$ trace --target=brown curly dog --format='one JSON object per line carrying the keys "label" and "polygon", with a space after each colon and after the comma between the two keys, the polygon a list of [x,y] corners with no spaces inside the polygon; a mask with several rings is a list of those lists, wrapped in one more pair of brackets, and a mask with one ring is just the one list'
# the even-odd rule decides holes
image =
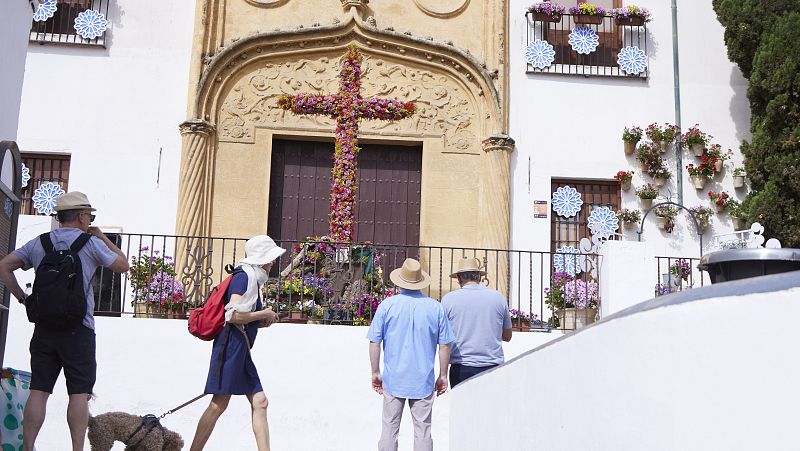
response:
{"label": "brown curly dog", "polygon": [[109,412],[94,417],[90,416],[88,424],[88,438],[92,451],[110,451],[116,441],[126,444],[126,451],[180,451],[184,444],[180,435],[161,426],[155,416],[142,417],[121,412]]}

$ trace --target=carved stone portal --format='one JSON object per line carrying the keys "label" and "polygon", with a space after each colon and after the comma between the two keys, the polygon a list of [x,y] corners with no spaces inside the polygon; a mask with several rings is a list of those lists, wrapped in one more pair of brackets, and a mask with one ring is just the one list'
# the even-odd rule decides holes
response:
{"label": "carved stone portal", "polygon": [[[369,134],[400,135],[410,137],[442,136],[445,141],[445,152],[478,154],[480,150],[477,138],[480,134],[475,104],[471,95],[454,78],[426,69],[413,67],[372,56],[364,52],[363,96],[394,97],[415,103],[418,111],[413,118],[397,122],[365,121],[361,132]],[[295,116],[276,107],[277,96],[302,92],[332,92],[336,90],[340,59],[321,56],[313,59],[298,59],[281,62],[259,62],[237,79],[222,104],[218,122],[220,141],[254,143],[255,127],[299,129],[332,130],[336,122],[332,119],[320,116]]]}

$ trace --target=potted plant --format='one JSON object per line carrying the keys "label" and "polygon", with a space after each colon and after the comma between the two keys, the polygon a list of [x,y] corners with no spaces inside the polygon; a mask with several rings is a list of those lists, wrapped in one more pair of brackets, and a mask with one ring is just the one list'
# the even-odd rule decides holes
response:
{"label": "potted plant", "polygon": [[695,206],[688,209],[693,213],[694,218],[697,222],[698,227],[700,232],[704,232],[708,226],[710,221],[711,216],[714,214],[714,210],[709,207],[699,206]]}
{"label": "potted plant", "polygon": [[594,322],[597,316],[597,309],[599,302],[599,289],[597,283],[591,280],[577,279],[564,272],[557,272],[552,275],[550,288],[544,288],[545,302],[555,314],[551,319],[551,325],[565,330],[575,330]]}
{"label": "potted plant", "polygon": [[631,155],[636,151],[636,146],[641,139],[643,131],[640,127],[634,126],[632,127],[625,127],[622,135],[622,139],[624,143],[624,151],[626,155]]}
{"label": "potted plant", "polygon": [[656,168],[650,167],[650,175],[653,177],[655,186],[659,188],[664,186],[666,182],[672,174],[663,164]]}
{"label": "potted plant", "polygon": [[641,26],[645,23],[651,21],[651,13],[646,8],[642,8],[635,5],[628,5],[624,7],[612,9],[610,13],[615,20],[616,26]]}
{"label": "potted plant", "polygon": [[747,220],[747,216],[745,211],[740,203],[734,199],[728,200],[728,210],[733,222],[734,230],[743,230],[748,228],[746,218]]}
{"label": "potted plant", "polygon": [[637,159],[640,163],[643,172],[648,172],[651,167],[656,167],[662,163],[656,147],[652,144],[646,143],[639,146],[637,155]]}
{"label": "potted plant", "polygon": [[616,213],[619,220],[622,221],[624,228],[629,229],[635,228],[641,220],[641,214],[640,210],[635,210],[623,209]]}
{"label": "potted plant", "polygon": [[[134,317],[164,317],[166,313],[164,309],[164,303],[167,293],[175,293],[179,288],[182,295],[183,289],[182,285],[176,282],[175,264],[172,257],[163,254],[158,250],[152,250],[147,246],[141,246],[137,255],[132,256],[129,272],[129,279],[133,293],[131,304],[134,308]],[[168,290],[169,286],[173,289]]]}
{"label": "potted plant", "polygon": [[670,281],[671,285],[678,287],[682,287],[684,282],[688,282],[689,278],[691,274],[691,267],[689,261],[682,259],[676,259],[673,264],[669,266],[670,276]]}
{"label": "potted plant", "polygon": [[677,216],[678,210],[676,206],[669,204],[661,205],[655,208],[654,211],[659,227],[663,228],[667,233],[671,233],[674,227],[674,221]]}
{"label": "potted plant", "polygon": [[681,143],[682,147],[687,148],[693,152],[695,156],[699,157],[702,156],[706,146],[712,137],[704,133],[698,128],[698,124],[695,124],[695,126],[690,128],[686,133],[681,136]]}
{"label": "potted plant", "polygon": [[711,200],[717,211],[717,212],[721,212],[725,211],[728,207],[732,205],[731,203],[733,200],[726,191],[722,191],[718,193],[713,191],[709,191],[708,195]]}
{"label": "potted plant", "polygon": [[654,186],[649,183],[641,187],[636,190],[636,195],[640,198],[643,208],[647,209],[651,208],[653,200],[658,196],[658,189]]}
{"label": "potted plant", "polygon": [[605,15],[605,9],[599,6],[589,3],[582,3],[582,4],[570,7],[568,12],[573,15],[573,21],[577,24],[601,24]]}
{"label": "potted plant", "polygon": [[663,128],[659,127],[656,123],[652,123],[646,128],[645,133],[652,142],[657,146],[661,153],[665,153],[669,148],[669,147],[676,139],[680,137],[680,130],[677,126],[666,123]]}
{"label": "potted plant", "polygon": [[564,6],[548,1],[543,1],[541,2],[535,3],[528,7],[528,12],[532,14],[535,21],[557,23],[561,21],[562,14],[564,14],[566,9]]}
{"label": "potted plant", "polygon": [[615,180],[617,180],[623,191],[628,191],[631,186],[631,182],[634,172],[635,171],[628,171],[620,170],[614,177]]}
{"label": "potted plant", "polygon": [[310,324],[324,324],[323,320],[325,312],[325,310],[322,306],[316,305],[318,306],[313,307],[311,311],[310,317],[307,323]]}
{"label": "potted plant", "polygon": [[532,319],[537,319],[537,315],[528,313],[520,310],[514,309],[510,309],[509,311],[512,322],[512,326],[513,330],[518,331],[523,331],[527,332],[530,331]]}
{"label": "potted plant", "polygon": [[746,175],[745,168],[741,167],[736,167],[733,171],[733,184],[734,188],[745,188]]}
{"label": "potted plant", "polygon": [[722,171],[724,161],[731,159],[733,154],[732,150],[729,149],[727,152],[723,153],[719,144],[714,144],[708,149],[707,153],[708,163],[712,165],[714,169],[714,173],[717,174]]}
{"label": "potted plant", "polygon": [[688,172],[691,180],[694,186],[698,190],[702,190],[711,175],[713,175],[713,168],[706,163],[703,163],[698,166],[694,166],[694,164],[690,164],[686,166]]}

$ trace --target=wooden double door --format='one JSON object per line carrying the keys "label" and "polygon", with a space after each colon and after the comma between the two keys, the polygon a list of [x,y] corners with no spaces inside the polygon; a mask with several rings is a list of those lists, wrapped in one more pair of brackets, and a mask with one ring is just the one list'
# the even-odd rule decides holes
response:
{"label": "wooden double door", "polygon": [[[358,187],[356,198],[354,241],[415,246],[419,244],[422,154],[422,146],[397,146],[378,144],[362,144],[358,159]],[[277,240],[301,240],[309,236],[322,236],[328,233],[334,145],[329,142],[319,142],[284,140],[275,140],[273,144],[269,199],[268,234]]]}

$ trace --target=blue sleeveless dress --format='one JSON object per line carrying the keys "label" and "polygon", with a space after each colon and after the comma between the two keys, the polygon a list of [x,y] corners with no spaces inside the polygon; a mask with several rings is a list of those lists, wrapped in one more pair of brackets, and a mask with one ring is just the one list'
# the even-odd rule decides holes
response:
{"label": "blue sleeveless dress", "polygon": [[[220,334],[214,339],[205,393],[212,394],[240,395],[253,394],[263,391],[259,377],[249,351],[247,342],[243,333],[232,325],[226,325]],[[248,279],[247,274],[242,271],[235,273],[225,297],[225,303],[229,303],[231,294],[238,294],[242,295],[246,292]],[[255,321],[245,325],[245,330],[251,346],[254,344],[259,327],[259,322]],[[262,304],[259,296],[256,307],[261,310]]]}

